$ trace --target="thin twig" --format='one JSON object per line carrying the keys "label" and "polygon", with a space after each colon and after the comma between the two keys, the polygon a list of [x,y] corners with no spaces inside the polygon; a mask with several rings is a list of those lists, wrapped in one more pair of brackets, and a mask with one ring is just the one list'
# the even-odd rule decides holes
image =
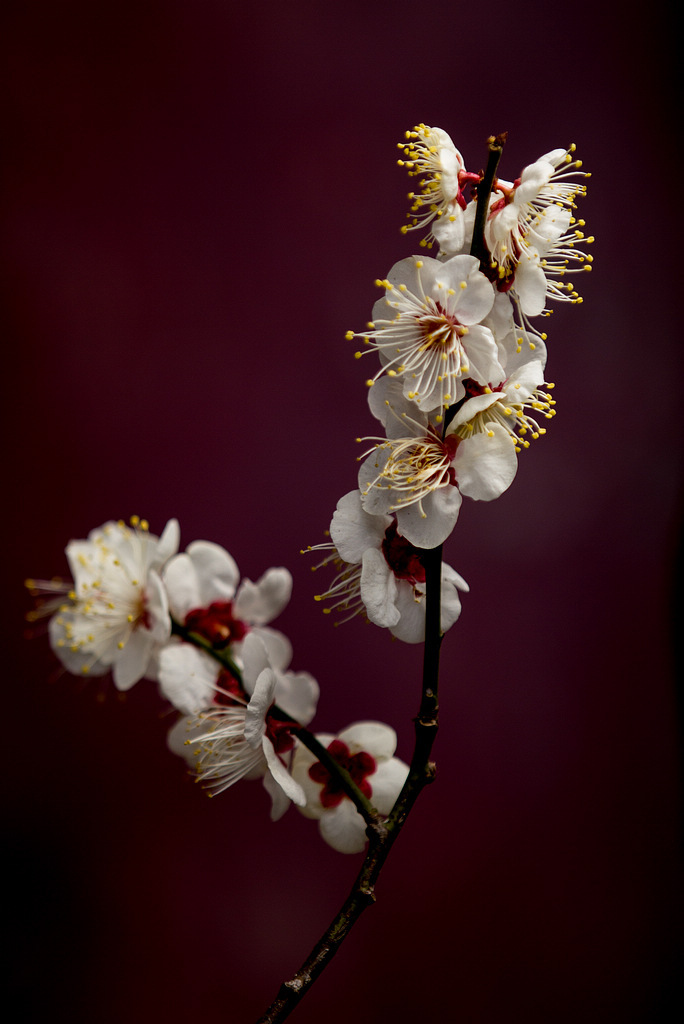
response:
{"label": "thin twig", "polygon": [[[291,723],[298,738],[332,774],[336,776],[344,792],[353,802],[368,825],[375,827],[379,825],[382,819],[378,812],[358,787],[347,770],[334,759],[323,745],[316,739],[315,735],[295,721],[282,709],[275,704],[269,710],[269,714],[278,720]],[[202,650],[225,668],[242,687],[243,681],[242,672],[226,648],[216,648],[204,637],[172,619],[172,633],[178,636],[184,641]]]}

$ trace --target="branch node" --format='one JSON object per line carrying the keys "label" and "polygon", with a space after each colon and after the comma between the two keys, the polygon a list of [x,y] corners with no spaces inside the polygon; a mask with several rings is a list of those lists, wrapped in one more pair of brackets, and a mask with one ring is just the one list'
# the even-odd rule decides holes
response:
{"label": "branch node", "polygon": [[437,771],[437,766],[435,762],[429,761],[426,766],[425,771],[425,777],[426,783],[430,783],[434,782],[436,777]]}
{"label": "branch node", "polygon": [[359,893],[365,897],[369,904],[376,903],[376,898],[374,890],[374,886],[370,885],[368,886],[363,886],[358,889]]}
{"label": "branch node", "polygon": [[368,823],[366,830],[369,840],[372,840],[381,845],[386,840],[389,833],[385,823],[386,822],[380,821]]}

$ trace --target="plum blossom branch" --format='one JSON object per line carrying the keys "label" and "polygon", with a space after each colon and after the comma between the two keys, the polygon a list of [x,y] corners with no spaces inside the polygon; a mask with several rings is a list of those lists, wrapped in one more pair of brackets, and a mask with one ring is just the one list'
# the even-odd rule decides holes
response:
{"label": "plum blossom branch", "polygon": [[[435,766],[430,758],[438,730],[438,689],[440,654],[442,640],[441,617],[442,544],[422,551],[422,561],[425,571],[425,631],[421,698],[418,714],[414,720],[415,744],[407,779],[386,821],[368,824],[366,832],[369,842],[365,859],[346,900],[297,973],[282,984],[275,1001],[257,1024],[277,1024],[287,1018],[331,960],[364,910],[375,902],[375,886],[381,870],[420,793],[435,778]],[[484,237],[484,226],[496,171],[505,140],[505,135],[489,138],[489,159],[478,193],[477,211],[470,254],[479,259],[481,268],[489,265],[489,256]]]}
{"label": "plum blossom branch", "polygon": [[317,820],[321,837],[341,853],[367,852],[347,898],[299,970],[285,982],[259,1024],[276,1024],[288,1017],[335,954],[365,909],[373,903],[379,874],[418,797],[435,776],[432,750],[439,728],[438,676],[443,635],[458,620],[467,583],[442,558],[442,545],[455,526],[463,498],[488,502],[508,489],[517,472],[518,454],[546,431],[539,421],[556,415],[545,379],[547,335],[531,325],[530,318],[549,315],[548,301],[582,302],[566,275],[591,270],[591,255],[578,249],[592,242],[575,216],[576,199],[586,193],[574,145],[544,154],[507,184],[496,177],[506,134],[489,137],[486,171],[472,174],[445,131],[422,124],[407,132],[400,163],[417,182],[405,231],[430,227],[420,246],[438,245],[437,258],[413,256],[398,262],[378,284],[384,289],[365,331],[346,333],[379,355],[380,369],[368,379],[370,411],[385,429],[362,458],[357,487],[338,500],[320,566],[334,564],[338,574],[317,600],[331,599],[348,620],[359,612],[403,642],[424,644],[422,684],[410,766],[394,756],[397,733],[382,722],[356,722],[334,736],[309,731],[320,689],[310,673],[289,671],[292,648],[287,636],[268,626],[289,601],[293,577],[283,566],[270,569],[255,582],[243,579],[231,554],[213,542],[195,541],[179,554],[179,523],[171,519],[158,539],[141,518],[106,523],[66,547],[73,582],[27,581],[41,615],[50,615],[50,643],[68,672],[98,676],[111,672],[118,690],[150,678],[183,716],[169,733],[169,749],[183,756],[210,796],[222,792],[239,780],[260,778],[272,801],[271,818],[277,821],[293,802],[304,816]]}
{"label": "plum blossom branch", "polygon": [[[308,729],[298,723],[293,723],[293,718],[275,704],[270,712],[272,718],[295,725],[292,730],[299,739],[332,774],[336,775],[343,790],[354,803],[357,809],[369,826],[377,827],[381,820],[379,813],[358,787],[347,770],[334,759],[327,750]],[[209,640],[171,618],[171,632],[184,641],[202,650],[229,672],[238,683],[242,683],[242,672],[236,663],[225,648],[217,648]]]}

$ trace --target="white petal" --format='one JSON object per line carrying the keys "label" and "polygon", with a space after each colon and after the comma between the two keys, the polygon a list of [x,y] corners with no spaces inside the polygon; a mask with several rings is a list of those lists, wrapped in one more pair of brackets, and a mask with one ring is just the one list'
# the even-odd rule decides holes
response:
{"label": "white petal", "polygon": [[461,611],[461,604],[458,590],[469,591],[468,586],[459,574],[444,562],[442,568],[442,575],[440,609],[440,622],[442,634],[446,632],[459,618]]}
{"label": "white petal", "polygon": [[377,770],[369,779],[372,789],[371,802],[382,815],[389,815],[403,787],[409,772],[409,766],[397,758],[393,757],[387,761],[379,764]]}
{"label": "white petal", "polygon": [[521,365],[510,374],[506,382],[505,390],[509,401],[522,403],[528,399],[535,389],[541,386],[544,381],[543,364],[536,358]]}
{"label": "white petal", "polygon": [[498,357],[498,348],[493,335],[489,329],[480,325],[475,325],[469,328],[468,334],[463,337],[462,344],[468,358],[469,367],[467,375],[482,384],[494,383],[503,379],[505,374]]}
{"label": "white petal", "polygon": [[208,655],[189,644],[179,642],[169,644],[162,649],[159,656],[158,681],[162,694],[184,714],[194,714],[209,707],[215,695],[215,687],[220,669],[218,663]]}
{"label": "white petal", "polygon": [[277,755],[271,742],[264,735],[263,740],[263,750],[269,770],[275,781],[289,798],[299,807],[306,806],[306,797],[302,788],[292,777]]}
{"label": "white petal", "polygon": [[383,723],[375,721],[361,721],[350,726],[338,734],[338,738],[348,746],[351,754],[358,753],[364,751],[370,754],[377,761],[387,760],[393,755],[396,748],[397,738],[395,731],[389,726]]}
{"label": "white petal", "polygon": [[454,461],[454,466],[460,491],[475,500],[491,500],[499,496],[510,486],[517,472],[517,458],[514,446],[506,429],[498,424],[493,424],[490,429],[492,436],[487,433],[478,433],[463,441],[458,447]]}
{"label": "white petal", "polygon": [[[438,546],[450,535],[458,518],[462,498],[458,487],[449,485],[430,493],[422,501],[422,513],[420,506],[415,503],[397,512],[397,524],[400,533],[415,546],[428,549]],[[463,445],[459,445],[457,455]]]}
{"label": "white petal", "polygon": [[259,675],[255,684],[253,693],[246,711],[244,734],[245,740],[253,749],[257,749],[261,743],[265,730],[265,721],[267,713],[274,701],[274,695],[277,681],[275,674],[270,668],[266,668]]}
{"label": "white petal", "polygon": [[252,695],[258,676],[267,668],[271,668],[268,651],[263,639],[256,633],[249,633],[245,638],[240,647],[240,657],[242,665],[243,688],[248,695]]}
{"label": "white petal", "polygon": [[150,632],[155,643],[160,644],[168,640],[171,633],[171,621],[169,613],[167,592],[159,576],[156,571],[151,570],[148,576],[144,599],[146,612],[150,622]]}
{"label": "white petal", "polygon": [[432,225],[432,234],[439,245],[441,252],[451,255],[462,249],[465,240],[466,222],[463,211],[457,203],[440,217],[436,218]]}
{"label": "white petal", "polygon": [[167,734],[167,745],[170,750],[177,755],[183,757],[190,766],[194,766],[196,762],[196,745],[194,741],[200,736],[206,735],[207,729],[206,723],[199,719],[182,716]]}
{"label": "white petal", "polygon": [[263,785],[267,792],[271,798],[272,803],[270,816],[272,821],[279,820],[289,808],[291,801],[285,792],[278,783],[269,771],[263,777]]}
{"label": "white petal", "polygon": [[398,639],[407,643],[423,643],[425,638],[425,616],[426,608],[424,590],[424,585],[415,588],[407,581],[399,581],[396,603],[400,616],[398,623],[391,628],[391,633]]}
{"label": "white petal", "polygon": [[284,674],[277,674],[277,681],[274,698],[277,705],[297,722],[302,725],[308,725],[314,717],[319,695],[319,687],[317,681],[308,673],[303,672],[299,673],[288,672]]}
{"label": "white petal", "polygon": [[187,613],[202,606],[198,580],[194,566],[188,555],[184,553],[173,557],[163,569],[162,578],[167,591],[170,611],[174,619],[180,623],[184,623]]}
{"label": "white petal", "polygon": [[234,609],[236,617],[250,624],[264,625],[280,614],[289,601],[292,589],[292,576],[287,569],[281,567],[268,569],[256,583],[244,578],[237,593]]}
{"label": "white petal", "polygon": [[364,552],[370,547],[378,547],[384,538],[385,531],[392,521],[391,517],[386,515],[373,516],[362,508],[360,490],[354,490],[343,496],[338,502],[330,527],[330,536],[342,559],[352,565],[360,562]]}
{"label": "white petal", "polygon": [[366,824],[354,805],[346,796],[337,807],[326,812],[320,819],[319,828],[321,835],[327,843],[339,852],[350,854],[361,852],[366,844]]}
{"label": "white petal", "polygon": [[397,581],[384,556],[379,548],[370,548],[363,554],[360,591],[370,621],[382,627],[392,627],[399,621],[399,612],[395,606],[395,601],[397,590]]}
{"label": "white petal", "polygon": [[546,302],[547,284],[544,272],[537,258],[524,257],[517,266],[515,276],[515,291],[519,298],[523,312],[529,317],[538,316],[544,310]]}
{"label": "white petal", "polygon": [[85,649],[80,645],[74,651],[73,633],[74,627],[82,622],[83,617],[68,609],[52,616],[48,627],[50,646],[66,669],[73,674],[98,676],[107,673],[111,666],[112,659],[118,652],[117,648],[106,647],[97,658],[93,650],[89,648]]}
{"label": "white petal", "polygon": [[[269,664],[275,671],[282,672],[286,670],[292,659],[292,645],[288,638],[281,632],[266,626],[261,626],[253,629],[248,635],[258,638],[265,647]],[[241,653],[244,644],[236,645],[236,653]]]}
{"label": "white petal", "polygon": [[[454,310],[460,323],[469,326],[479,323],[491,310],[496,294],[490,282],[479,269],[479,261],[474,257],[467,255],[459,255],[446,262],[443,267],[449,278],[450,286],[455,292],[449,304],[450,310]],[[466,287],[461,287],[465,281]]]}
{"label": "white petal", "polygon": [[391,449],[387,447],[379,447],[372,451],[361,465],[358,476],[358,481],[363,509],[369,514],[387,516],[394,499],[392,491],[386,485],[380,486],[373,486],[374,482],[379,478],[391,454]]}
{"label": "white petal", "polygon": [[171,557],[177,553],[180,540],[180,527],[177,519],[171,518],[167,523],[157,544],[151,564],[152,567],[158,569]]}
{"label": "white petal", "polygon": [[120,690],[127,690],[143,677],[147,668],[153,645],[153,638],[150,632],[144,628],[140,627],[133,631],[113,665],[113,677],[116,687]]}
{"label": "white petal", "polygon": [[455,433],[458,427],[470,421],[479,413],[500,401],[500,394],[495,392],[491,392],[475,396],[465,401],[456,414],[450,424],[447,430],[447,434]]}
{"label": "white petal", "polygon": [[211,603],[232,600],[239,577],[239,570],[232,556],[221,546],[212,542],[199,540],[190,544],[185,551],[191,560],[196,575],[200,598],[200,607],[208,607]]}

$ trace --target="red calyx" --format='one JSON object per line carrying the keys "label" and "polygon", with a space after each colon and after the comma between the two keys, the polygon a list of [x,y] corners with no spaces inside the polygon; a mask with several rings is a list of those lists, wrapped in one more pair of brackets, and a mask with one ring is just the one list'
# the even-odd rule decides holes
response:
{"label": "red calyx", "polygon": [[[367,777],[375,772],[377,766],[374,758],[368,753],[364,751],[351,755],[346,744],[336,738],[328,746],[328,751],[337,763],[347,771],[359,789],[366,798],[370,799],[372,795],[372,788]],[[315,762],[309,769],[309,776],[315,782],[323,784],[323,788],[320,794],[321,805],[325,808],[333,808],[340,804],[345,795],[340,782],[336,777],[332,776],[326,767],[320,762]]]}
{"label": "red calyx", "polygon": [[385,559],[397,578],[409,581],[412,585],[425,582],[425,570],[422,559],[424,553],[419,549],[415,548],[407,539],[398,534],[396,522],[392,522],[385,532],[381,547]]}
{"label": "red calyx", "polygon": [[219,649],[242,640],[248,631],[248,626],[233,615],[232,602],[214,602],[207,608],[200,608],[192,610],[186,615],[185,624],[186,628],[198,634],[208,641],[215,647]]}

